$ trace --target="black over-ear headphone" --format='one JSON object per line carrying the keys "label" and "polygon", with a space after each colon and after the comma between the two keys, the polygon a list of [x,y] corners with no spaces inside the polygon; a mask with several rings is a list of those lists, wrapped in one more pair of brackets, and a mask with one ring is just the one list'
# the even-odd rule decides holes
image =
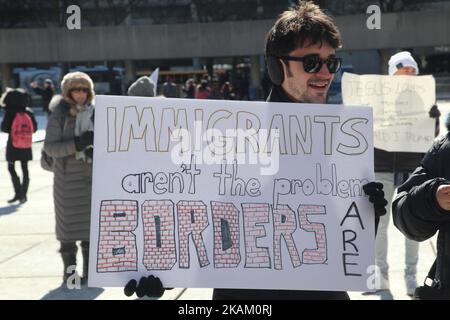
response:
{"label": "black over-ear headphone", "polygon": [[269,77],[274,85],[280,86],[284,80],[284,74],[283,67],[282,67],[280,59],[273,55],[269,53],[266,56],[266,60]]}

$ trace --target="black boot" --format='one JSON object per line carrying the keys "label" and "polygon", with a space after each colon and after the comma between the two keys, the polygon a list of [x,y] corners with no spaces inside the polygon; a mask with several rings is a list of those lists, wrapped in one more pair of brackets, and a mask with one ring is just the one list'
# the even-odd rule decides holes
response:
{"label": "black boot", "polygon": [[21,200],[21,185],[19,177],[16,176],[14,177],[15,176],[11,177],[15,193],[15,195],[13,199],[8,200],[8,203],[13,203],[13,202]]}
{"label": "black boot", "polygon": [[81,280],[81,284],[87,284],[88,280],[89,266],[89,241],[83,241],[82,240],[81,245],[83,260],[83,272]]}
{"label": "black boot", "polygon": [[[76,261],[77,247],[75,243],[76,242],[61,242],[61,247],[60,251],[63,262],[64,267],[63,276],[63,284],[66,285],[69,277],[76,273]],[[72,269],[69,270],[69,269],[72,265]]]}
{"label": "black boot", "polygon": [[20,203],[24,203],[27,202],[27,193],[30,181],[31,180],[27,177],[24,177],[23,182],[21,187],[20,198]]}

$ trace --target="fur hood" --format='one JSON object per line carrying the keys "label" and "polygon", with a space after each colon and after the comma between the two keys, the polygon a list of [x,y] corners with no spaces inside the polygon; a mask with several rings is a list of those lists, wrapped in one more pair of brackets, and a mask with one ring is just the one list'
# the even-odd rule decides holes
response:
{"label": "fur hood", "polygon": [[70,95],[70,91],[75,88],[87,88],[88,90],[87,101],[87,105],[91,103],[95,97],[94,86],[92,79],[86,73],[80,72],[73,72],[66,74],[63,78],[61,83],[62,95],[65,100],[69,102],[73,102],[73,101]]}
{"label": "fur hood", "polygon": [[49,104],[49,111],[51,112],[55,112],[55,111],[58,107],[61,108],[65,109],[68,111],[70,108],[70,104],[64,99],[62,95],[58,94],[53,96]]}
{"label": "fur hood", "polygon": [[21,88],[6,88],[6,90],[3,94],[0,99],[0,106],[11,109],[19,109],[23,110],[27,107],[31,106],[31,98],[29,94],[25,90]]}
{"label": "fur hood", "polygon": [[[68,114],[72,116],[76,116],[79,112],[83,110],[84,109],[80,109],[77,105],[66,100],[63,96],[59,94],[60,95],[54,95],[51,100],[49,104],[49,111],[53,113],[54,112],[59,112],[64,114]],[[92,101],[91,103],[88,103],[88,105],[93,105]]]}

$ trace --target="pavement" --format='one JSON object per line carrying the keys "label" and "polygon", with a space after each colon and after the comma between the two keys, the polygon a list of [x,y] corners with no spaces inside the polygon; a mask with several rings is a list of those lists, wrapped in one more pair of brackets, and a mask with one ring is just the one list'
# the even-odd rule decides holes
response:
{"label": "pavement", "polygon": [[[59,243],[56,239],[54,230],[55,226],[52,191],[53,174],[41,169],[39,159],[43,143],[36,141],[33,145],[34,160],[29,162],[30,177],[31,181],[28,196],[28,202],[21,204],[8,205],[7,200],[13,197],[13,190],[5,159],[0,161],[0,300],[59,300],[63,299],[72,300],[130,300],[135,298],[129,298],[124,295],[122,288],[83,288],[70,290],[62,287],[63,265],[58,251]],[[351,299],[358,300],[410,300],[407,295],[403,278],[404,260],[404,236],[392,225],[392,218],[388,233],[389,244],[388,259],[390,267],[390,280],[391,290],[368,295],[358,292],[349,292]],[[420,244],[419,258],[417,278],[420,284],[424,280],[429,268],[435,257],[435,237]],[[176,288],[166,292],[161,299],[166,300],[210,300],[212,296],[212,289],[193,289]],[[40,115],[40,129],[45,128],[45,116]],[[82,261],[80,251],[78,261]],[[448,106],[450,111],[450,102]]]}

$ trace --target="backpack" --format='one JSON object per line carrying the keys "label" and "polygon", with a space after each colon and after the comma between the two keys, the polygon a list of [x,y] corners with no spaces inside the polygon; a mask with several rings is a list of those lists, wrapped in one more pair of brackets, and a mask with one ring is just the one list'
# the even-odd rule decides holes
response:
{"label": "backpack", "polygon": [[23,149],[31,148],[32,144],[33,124],[32,120],[29,114],[25,112],[17,112],[12,123],[11,130],[11,136],[12,144],[14,148]]}

